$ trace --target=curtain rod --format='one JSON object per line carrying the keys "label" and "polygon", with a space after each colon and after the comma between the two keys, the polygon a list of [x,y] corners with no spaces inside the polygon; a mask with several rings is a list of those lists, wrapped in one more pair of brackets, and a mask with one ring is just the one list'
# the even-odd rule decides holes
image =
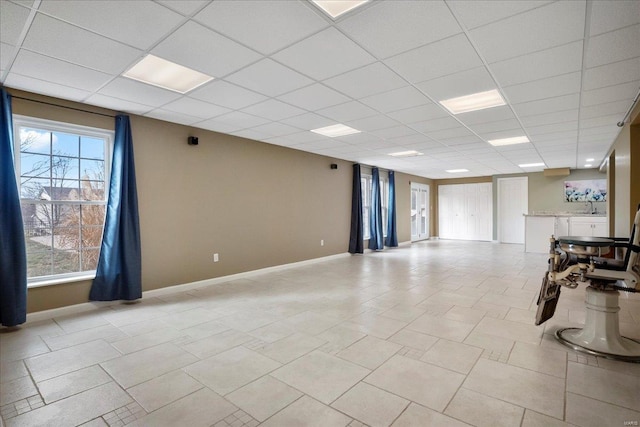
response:
{"label": "curtain rod", "polygon": [[12,98],[33,102],[56,107],[68,109],[81,112],[98,115],[108,117],[114,118],[117,116],[108,114],[91,111],[78,108],[61,105],[44,101],[38,100],[17,96],[12,96]]}
{"label": "curtain rod", "polygon": [[623,127],[626,121],[629,117],[640,96],[640,89],[639,91],[625,115],[623,119],[619,122],[617,124],[618,127]]}

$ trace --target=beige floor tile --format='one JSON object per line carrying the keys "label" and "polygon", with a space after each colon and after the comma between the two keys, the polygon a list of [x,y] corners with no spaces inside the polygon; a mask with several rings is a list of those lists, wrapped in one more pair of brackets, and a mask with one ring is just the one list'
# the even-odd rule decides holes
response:
{"label": "beige floor tile", "polygon": [[380,339],[375,337],[368,336],[355,343],[338,353],[337,356],[341,358],[352,362],[364,367],[372,370],[378,367],[403,347],[398,344]]}
{"label": "beige floor tile", "polygon": [[438,337],[447,339],[453,341],[462,342],[474,328],[474,325],[469,323],[459,322],[432,315],[426,314],[417,319],[408,325],[407,329]]}
{"label": "beige floor tile", "polygon": [[124,325],[117,328],[122,331],[128,336],[133,336],[142,335],[154,331],[161,330],[167,328],[171,328],[171,326],[161,318],[145,320],[135,323]]}
{"label": "beige floor tile", "polygon": [[411,403],[392,425],[392,427],[466,427],[469,425],[465,423],[415,403]]}
{"label": "beige floor tile", "polygon": [[354,317],[348,322],[343,323],[343,325],[354,328],[366,334],[374,336],[385,340],[406,326],[408,322],[405,322],[378,315],[374,313],[367,312]]}
{"label": "beige floor tile", "polygon": [[119,357],[121,354],[106,342],[99,340],[82,344],[27,359],[26,363],[35,381],[38,382],[74,371]]}
{"label": "beige floor tile", "polygon": [[324,403],[329,404],[363,378],[370,372],[369,370],[339,358],[318,351],[314,351],[286,365],[272,373],[274,377],[303,392],[319,400]]}
{"label": "beige floor tile", "polygon": [[124,354],[132,353],[138,351],[174,340],[185,335],[181,331],[171,328],[167,328],[147,333],[133,337],[128,337],[124,339],[111,342],[111,345]]}
{"label": "beige floor tile", "polygon": [[509,311],[505,317],[505,320],[523,323],[526,324],[531,325],[535,324],[536,311],[519,309],[515,308],[510,308]]}
{"label": "beige floor tile", "polygon": [[452,291],[445,291],[443,290],[429,297],[426,301],[431,303],[440,304],[449,304],[460,307],[464,307],[468,308],[472,307],[475,303],[479,301],[479,298],[473,296],[465,295]]}
{"label": "beige floor tile", "polygon": [[488,317],[481,320],[476,327],[475,332],[496,336],[536,345],[540,344],[543,332],[543,327],[532,324],[529,325],[511,321],[498,319]]}
{"label": "beige floor tile", "polygon": [[584,427],[620,426],[631,425],[635,424],[625,424],[625,422],[640,422],[640,412],[632,410],[568,392],[567,394],[566,421],[571,424]]}
{"label": "beige floor tile", "polygon": [[254,339],[251,335],[241,332],[233,330],[228,330],[215,335],[214,335],[186,344],[181,345],[180,347],[201,359],[206,358],[225,351]]}
{"label": "beige floor tile", "polygon": [[481,302],[493,304],[501,306],[516,308],[527,310],[530,308],[532,303],[535,305],[531,298],[526,297],[512,296],[501,294],[489,293],[479,299],[480,303]]}
{"label": "beige floor tile", "polygon": [[564,402],[564,379],[551,376],[481,358],[477,363],[463,384],[464,388],[515,404],[557,418],[563,418]]}
{"label": "beige floor tile", "polygon": [[47,404],[73,395],[78,393],[112,381],[105,371],[98,366],[93,366],[82,369],[47,380],[38,383],[38,388],[42,397]]}
{"label": "beige floor tile", "polygon": [[413,331],[405,328],[401,330],[389,338],[388,340],[405,346],[424,351],[429,349],[437,342],[439,338]]}
{"label": "beige floor tile", "polygon": [[342,320],[334,317],[323,315],[310,311],[307,311],[287,318],[287,319],[283,321],[292,327],[297,331],[310,335],[317,335],[339,324]]}
{"label": "beige floor tile", "polygon": [[279,363],[256,352],[243,347],[237,347],[201,361],[184,368],[184,371],[219,394],[224,395],[233,391],[276,369],[281,366]]}
{"label": "beige floor tile", "polygon": [[291,426],[320,427],[345,427],[351,422],[351,418],[307,396],[304,396],[261,424],[261,427],[280,427]]}
{"label": "beige floor tile", "polygon": [[254,330],[248,334],[252,336],[268,343],[272,343],[287,337],[295,333],[296,331],[292,326],[283,321],[279,321]]}
{"label": "beige floor tile", "polygon": [[82,427],[108,427],[108,424],[101,418],[97,418],[95,419],[90,421],[86,423],[79,425]]}
{"label": "beige floor tile", "polygon": [[[14,361],[19,361],[23,359],[47,353],[51,351],[40,336],[36,336],[22,333],[22,330],[9,332],[0,328],[0,360],[3,364]],[[61,332],[63,331],[58,327]]]}
{"label": "beige floor tile", "polygon": [[461,420],[478,427],[508,427],[520,425],[524,412],[524,408],[481,394],[461,388],[456,394],[445,410],[445,414]]}
{"label": "beige floor tile", "polygon": [[327,345],[329,345],[336,349],[343,349],[366,336],[366,333],[347,327],[340,325],[338,325],[325,331],[317,336],[319,338],[327,341]]}
{"label": "beige floor tile", "polygon": [[257,420],[262,422],[304,395],[297,390],[268,375],[267,375],[227,395],[225,398],[234,404]]}
{"label": "beige floor tile", "polygon": [[473,346],[441,339],[434,346],[430,348],[420,360],[425,362],[445,368],[464,374],[468,374],[484,350]]}
{"label": "beige floor tile", "polygon": [[516,342],[510,354],[508,364],[528,369],[538,372],[562,378],[566,377],[567,356],[566,352],[550,349],[546,349],[540,346]]}
{"label": "beige floor tile", "polygon": [[28,375],[28,372],[22,360],[7,362],[6,363],[2,360],[0,360],[0,384],[14,380]]}
{"label": "beige floor tile", "polygon": [[147,412],[151,412],[186,396],[204,387],[203,385],[182,371],[180,370],[170,372],[148,381],[129,388],[127,391]]}
{"label": "beige floor tile", "polygon": [[407,406],[410,402],[407,400],[365,383],[359,383],[334,402],[331,406],[372,427],[385,427],[390,425]]}
{"label": "beige floor tile", "polygon": [[119,387],[114,382],[105,384],[20,415],[7,421],[7,427],[22,426],[26,427],[35,426],[47,426],[51,425],[62,426],[73,426],[81,424],[128,404],[132,402],[131,398]]}
{"label": "beige floor tile", "polygon": [[273,343],[267,345],[258,351],[262,354],[284,364],[292,361],[303,355],[308,353],[318,347],[322,346],[326,342],[323,340],[315,337],[300,333],[296,333]]}
{"label": "beige floor tile", "polygon": [[640,411],[640,377],[633,376],[579,363],[569,362],[567,376],[567,391],[627,408],[636,411]]}
{"label": "beige floor tile", "polygon": [[276,315],[264,313],[243,311],[228,316],[217,318],[217,322],[221,323],[233,329],[244,332],[248,332],[275,322],[281,319],[281,317]]}
{"label": "beige floor tile", "polygon": [[182,311],[178,313],[170,314],[164,317],[164,320],[174,328],[177,329],[186,329],[194,326],[212,321],[215,319],[223,317],[218,313],[200,307],[185,311]]}
{"label": "beige floor tile", "polygon": [[101,364],[102,368],[106,370],[122,387],[128,388],[193,363],[198,360],[195,356],[179,348],[173,344],[163,344],[120,357]]}
{"label": "beige floor tile", "polygon": [[30,376],[25,376],[0,384],[0,406],[15,402],[22,399],[38,394],[38,392]]}
{"label": "beige floor tile", "polygon": [[629,375],[640,377],[640,364],[636,363],[631,363],[620,361],[603,358],[598,357],[598,366],[605,369]]}
{"label": "beige floor tile", "polygon": [[229,415],[235,412],[237,408],[209,389],[204,388],[159,409],[135,421],[127,426],[134,427],[150,426],[157,427],[173,427],[177,426],[200,427],[208,427],[215,424]]}
{"label": "beige floor tile", "polygon": [[478,310],[470,308],[464,307],[455,306],[445,313],[443,317],[447,319],[456,321],[460,322],[469,323],[475,325],[486,315],[486,311],[482,310]]}
{"label": "beige floor tile", "polygon": [[528,409],[525,412],[521,427],[569,427],[572,425],[560,420],[544,415]]}
{"label": "beige floor tile", "polygon": [[463,375],[429,364],[404,357],[396,355],[382,365],[363,381],[400,396],[439,411],[444,409],[464,379]]}
{"label": "beige floor tile", "polygon": [[71,333],[86,329],[90,329],[101,326],[110,324],[99,314],[106,311],[106,309],[99,309],[97,310],[91,310],[86,312],[63,316],[54,318],[55,322],[67,333]]}
{"label": "beige floor tile", "polygon": [[425,311],[416,307],[408,305],[401,304],[393,306],[391,309],[382,312],[380,315],[386,317],[394,319],[405,322],[411,322],[425,313]]}
{"label": "beige floor tile", "polygon": [[103,326],[99,326],[91,329],[87,329],[67,334],[51,337],[42,338],[53,351],[100,339],[108,342],[112,342],[120,339],[127,338],[127,335],[117,328],[108,324]]}

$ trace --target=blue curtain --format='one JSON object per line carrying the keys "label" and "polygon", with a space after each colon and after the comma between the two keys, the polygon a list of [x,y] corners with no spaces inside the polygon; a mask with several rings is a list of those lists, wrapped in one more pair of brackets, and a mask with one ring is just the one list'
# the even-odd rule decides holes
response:
{"label": "blue curtain", "polygon": [[26,321],[27,284],[27,267],[25,243],[21,209],[14,164],[14,149],[11,95],[2,87],[0,91],[0,223],[0,323],[6,327],[16,326]]}
{"label": "blue curtain", "polygon": [[379,169],[374,167],[372,170],[372,193],[371,197],[370,228],[369,249],[376,250],[380,250],[384,248],[384,239],[382,221],[381,190],[380,192]]}
{"label": "blue curtain", "polygon": [[352,201],[351,222],[349,248],[349,252],[353,254],[358,253],[362,254],[364,252],[363,235],[363,221],[362,202],[361,179],[361,170],[359,164],[353,164],[353,180]]}
{"label": "blue curtain", "polygon": [[387,235],[385,245],[389,247],[397,247],[398,245],[397,235],[396,212],[395,182],[395,176],[394,171],[389,171],[389,194],[388,205],[387,228]]}
{"label": "blue curtain", "polygon": [[133,145],[129,117],[125,115],[117,115],[116,120],[111,175],[104,231],[100,255],[98,262],[96,275],[91,288],[89,299],[96,301],[133,300],[141,298],[141,250],[137,195],[133,150]]}

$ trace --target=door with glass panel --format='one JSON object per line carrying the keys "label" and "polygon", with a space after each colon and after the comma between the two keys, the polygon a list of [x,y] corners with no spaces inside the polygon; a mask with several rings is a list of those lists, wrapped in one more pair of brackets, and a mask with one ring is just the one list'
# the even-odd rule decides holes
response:
{"label": "door with glass panel", "polygon": [[415,183],[411,183],[411,240],[414,241],[423,240],[429,238],[429,186],[424,184]]}

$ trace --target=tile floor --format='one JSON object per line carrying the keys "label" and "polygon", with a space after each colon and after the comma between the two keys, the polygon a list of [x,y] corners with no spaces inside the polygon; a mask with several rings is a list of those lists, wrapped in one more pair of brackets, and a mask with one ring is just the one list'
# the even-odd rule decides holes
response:
{"label": "tile floor", "polygon": [[[525,254],[522,246],[479,242],[428,241],[378,253],[340,258],[237,280],[205,288],[145,299],[139,304],[114,306],[25,325],[16,331],[0,330],[0,413],[5,426],[243,426],[525,426],[637,426],[640,419],[640,364],[617,362],[574,352],[556,342],[552,334],[559,326],[580,325],[584,320],[584,289],[563,290],[555,317],[540,327],[534,325],[535,302],[546,264],[545,255]],[[620,298],[621,331],[626,335],[640,340],[640,295],[623,294]]]}

